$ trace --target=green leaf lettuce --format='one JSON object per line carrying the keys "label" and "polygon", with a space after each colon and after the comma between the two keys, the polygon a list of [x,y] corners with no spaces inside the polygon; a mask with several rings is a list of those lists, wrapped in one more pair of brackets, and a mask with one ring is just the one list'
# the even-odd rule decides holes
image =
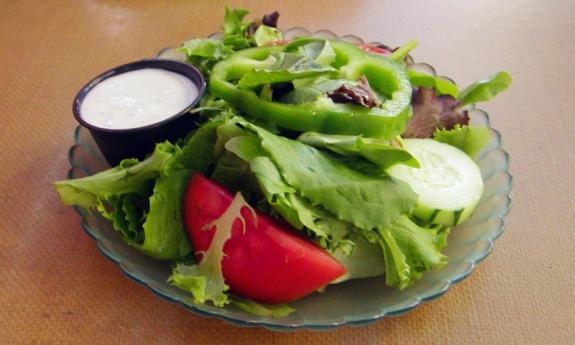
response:
{"label": "green leaf lettuce", "polygon": [[454,146],[460,149],[466,153],[472,158],[476,158],[477,154],[488,144],[491,139],[491,134],[488,127],[481,127],[463,126],[457,125],[454,129],[450,130],[443,129],[435,131],[433,138],[434,140]]}
{"label": "green leaf lettuce", "polygon": [[508,88],[511,83],[511,76],[506,72],[498,72],[498,73],[477,81],[469,86],[467,88],[460,92],[459,97],[460,103],[463,105],[487,101],[491,99],[501,92]]}
{"label": "green leaf lettuce", "polygon": [[242,220],[243,227],[245,226],[245,220],[240,212],[245,206],[252,212],[252,216],[255,217],[254,211],[245,201],[239,192],[238,192],[232,202],[223,214],[206,227],[206,231],[215,227],[215,234],[208,250],[203,253],[202,259],[199,264],[194,265],[178,264],[174,269],[168,281],[174,285],[192,294],[193,298],[196,303],[203,303],[210,301],[216,306],[222,307],[230,303],[229,297],[226,293],[229,287],[224,280],[221,262],[224,256],[224,246],[226,242],[232,235],[233,225],[236,219]]}
{"label": "green leaf lettuce", "polygon": [[181,204],[184,190],[191,171],[183,165],[182,150],[179,146],[166,142],[157,145],[151,156],[140,162],[134,159],[123,160],[117,167],[87,177],[56,182],[55,187],[63,203],[69,205],[75,205],[89,209],[97,210],[105,217],[111,220],[115,229],[121,232],[127,243],[150,256],[159,259],[179,259],[189,254],[191,248],[182,224]]}

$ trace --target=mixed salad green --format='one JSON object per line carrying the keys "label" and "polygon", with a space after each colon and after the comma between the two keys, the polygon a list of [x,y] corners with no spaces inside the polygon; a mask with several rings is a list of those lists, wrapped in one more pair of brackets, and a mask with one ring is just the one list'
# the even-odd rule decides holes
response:
{"label": "mixed salad green", "polygon": [[[208,91],[190,117],[198,127],[177,143],[161,142],[146,160],[126,159],[120,165],[88,177],[54,183],[63,203],[91,209],[110,220],[129,245],[156,259],[174,261],[171,283],[191,293],[196,302],[224,306],[231,303],[243,310],[261,315],[284,316],[293,310],[282,304],[310,293],[330,283],[384,274],[387,285],[403,289],[418,280],[424,272],[444,266],[449,259],[442,253],[450,228],[470,217],[484,189],[479,169],[473,160],[490,140],[489,128],[469,126],[468,105],[490,99],[510,85],[510,76],[503,71],[481,80],[460,91],[452,81],[412,70],[407,54],[417,45],[413,41],[394,50],[384,46],[356,45],[343,41],[304,37],[285,41],[277,27],[278,12],[250,22],[245,20],[248,10],[226,8],[222,37],[218,39],[193,39],[182,44],[179,50],[208,77]],[[266,277],[266,266],[244,267],[264,256],[271,263],[276,256],[301,248],[315,261],[276,272],[277,277]],[[271,234],[257,250],[245,242],[250,232],[267,226]],[[270,254],[276,238],[283,238],[280,233],[300,233]],[[232,244],[249,249],[250,259],[234,258]],[[323,280],[297,275],[317,264],[318,270],[307,275],[334,274]],[[279,290],[279,282],[288,286],[284,295],[259,295],[258,291]],[[219,200],[227,200],[217,211],[208,209]],[[313,246],[299,243],[302,235]]]}

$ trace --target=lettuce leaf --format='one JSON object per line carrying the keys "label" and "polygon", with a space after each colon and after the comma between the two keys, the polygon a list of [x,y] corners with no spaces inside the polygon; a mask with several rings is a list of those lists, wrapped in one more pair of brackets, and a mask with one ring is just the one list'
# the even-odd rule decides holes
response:
{"label": "lettuce leaf", "polygon": [[250,166],[258,181],[259,185],[267,200],[278,213],[288,222],[297,229],[301,230],[306,229],[319,245],[327,249],[334,250],[339,247],[344,252],[348,254],[353,250],[354,243],[346,238],[350,233],[353,226],[350,224],[340,220],[318,205],[313,205],[284,181],[278,169],[269,157],[262,156],[256,158],[251,161]]}
{"label": "lettuce leaf", "polygon": [[304,198],[293,188],[286,183],[278,169],[261,146],[261,139],[253,134],[235,137],[226,142],[225,149],[249,163],[249,167],[267,201],[286,221],[299,230],[307,230],[320,246],[331,249],[344,246],[346,252],[350,252],[354,244],[345,239],[349,231],[350,224],[341,221],[318,206],[314,206]]}
{"label": "lettuce leaf", "polygon": [[384,140],[369,138],[364,138],[360,136],[334,135],[324,134],[312,132],[308,132],[298,136],[299,141],[317,148],[326,149],[338,154],[345,156],[357,156],[362,157],[379,166],[384,170],[396,164],[404,164],[412,167],[419,168],[419,162],[407,151],[399,147],[391,146],[389,142]]}
{"label": "lettuce leaf", "polygon": [[498,94],[508,88],[511,83],[511,76],[506,72],[498,72],[498,73],[477,81],[466,88],[460,93],[458,98],[461,105],[476,103],[490,100]]}
{"label": "lettuce leaf", "polygon": [[245,161],[239,158],[226,150],[219,158],[212,173],[209,178],[223,186],[230,191],[234,193],[240,191],[246,199],[251,200],[251,196],[257,194],[257,184],[250,169],[249,164]]}
{"label": "lettuce leaf", "polygon": [[428,138],[432,137],[435,130],[439,128],[452,129],[457,125],[467,125],[469,121],[468,111],[460,109],[460,105],[458,100],[452,96],[448,95],[437,95],[433,88],[423,87],[419,87],[413,94],[412,101],[413,111],[413,115],[409,121],[405,130],[402,136],[408,138]]}
{"label": "lettuce leaf", "polygon": [[239,135],[229,139],[225,144],[225,149],[233,153],[248,163],[257,157],[266,155],[261,146],[261,140],[256,136],[249,132],[242,130],[241,135]]}
{"label": "lettuce leaf", "polygon": [[437,268],[443,267],[447,262],[447,257],[441,253],[441,249],[447,244],[447,236],[450,230],[442,227],[428,228],[423,228],[414,223],[406,216],[402,216],[395,222],[387,227],[378,229],[378,239],[383,250],[386,276],[386,284],[403,289],[410,285],[415,281],[421,278],[422,272]]}
{"label": "lettuce leaf", "polygon": [[409,71],[410,78],[413,85],[419,87],[413,92],[412,103],[414,112],[412,117],[409,121],[406,129],[402,136],[409,138],[431,138],[436,130],[451,130],[458,126],[465,126],[469,124],[468,110],[463,108],[465,105],[489,100],[502,91],[508,88],[511,82],[509,74],[505,72],[500,72],[484,79],[475,82],[457,95],[457,89],[454,84],[438,78],[413,71]]}
{"label": "lettuce leaf", "polygon": [[329,284],[334,284],[353,279],[372,277],[384,274],[385,268],[383,253],[382,249],[378,243],[371,243],[361,234],[354,234],[349,240],[353,242],[354,246],[350,253],[345,252],[342,248],[330,251],[331,255],[341,264],[346,268],[346,272],[339,278]]}
{"label": "lettuce leaf", "polygon": [[331,67],[325,67],[318,64],[309,58],[298,54],[283,52],[275,56],[276,60],[274,64],[267,68],[256,68],[249,72],[245,73],[239,81],[238,86],[242,88],[250,88],[265,84],[270,84],[291,81],[297,79],[315,77],[322,75],[337,75],[337,70]]}
{"label": "lettuce leaf", "polygon": [[85,208],[94,208],[101,204],[102,201],[116,195],[138,192],[151,180],[157,177],[165,164],[171,159],[177,150],[175,146],[167,142],[157,145],[151,156],[141,162],[135,159],[127,159],[122,161],[118,166],[96,174],[87,177],[69,180],[55,182],[55,188],[59,195],[62,202],[67,205],[76,205]]}
{"label": "lettuce leaf", "polygon": [[299,55],[305,56],[312,60],[318,64],[325,67],[329,67],[336,60],[336,54],[328,40],[324,41],[317,41],[308,43],[303,45],[298,48]]}
{"label": "lettuce leaf", "polygon": [[490,142],[491,135],[488,127],[479,127],[463,126],[457,125],[453,130],[446,130],[444,129],[435,131],[433,139],[456,147],[468,154],[472,158],[476,158],[477,154]]}
{"label": "lettuce leaf", "polygon": [[241,8],[232,9],[226,6],[225,10],[224,23],[222,28],[224,33],[222,39],[223,43],[235,50],[244,49],[250,47],[250,40],[246,34],[246,30],[249,24],[243,21],[244,17],[249,14],[248,10]]}
{"label": "lettuce leaf", "polygon": [[244,21],[245,16],[250,12],[242,8],[233,9],[226,6],[225,10],[224,23],[222,27],[223,33],[221,39],[192,39],[185,42],[180,46],[179,50],[186,55],[189,62],[201,69],[204,74],[209,75],[215,63],[226,58],[235,51],[245,49],[254,46],[260,46],[274,40],[282,39],[282,33],[278,30],[270,26],[257,24],[257,29],[253,33],[248,31],[250,24]]}
{"label": "lettuce leaf", "polygon": [[243,18],[250,12],[242,8],[231,9],[227,5],[225,9],[224,23],[222,27],[223,33],[221,39],[212,39],[208,38],[202,39],[192,39],[185,42],[180,46],[179,50],[186,55],[189,62],[199,68],[204,74],[209,75],[215,63],[226,58],[234,51],[249,48],[252,44],[252,40],[245,34],[249,24],[243,21]]}
{"label": "lettuce leaf", "polygon": [[222,28],[225,35],[243,34],[244,30],[245,32],[246,25],[243,21],[243,19],[248,13],[249,15],[249,10],[241,8],[237,8],[233,9],[227,6],[226,5],[225,10],[224,23]]}
{"label": "lettuce leaf", "polygon": [[295,311],[295,310],[286,304],[262,304],[249,299],[240,298],[234,295],[231,299],[231,304],[243,311],[254,315],[270,317],[275,318],[280,318],[288,315]]}
{"label": "lettuce leaf", "polygon": [[321,76],[318,78],[305,78],[293,80],[295,89],[287,93],[280,98],[279,102],[283,103],[294,104],[310,103],[315,101],[320,97],[332,92],[344,85],[352,87],[358,82],[339,79],[325,79]]}
{"label": "lettuce leaf", "polygon": [[184,230],[182,208],[181,203],[191,172],[189,169],[179,169],[179,170],[164,172],[155,182],[153,193],[149,200],[149,209],[142,227],[144,235],[142,244],[131,244],[148,256],[159,259],[172,259],[184,257],[190,253],[192,249],[186,234]]}
{"label": "lettuce leaf", "polygon": [[390,59],[396,61],[402,61],[406,58],[410,51],[416,47],[417,47],[418,43],[415,41],[410,41],[408,42],[402,46],[394,50],[393,51],[388,57]]}
{"label": "lettuce leaf", "polygon": [[377,177],[365,175],[350,168],[334,157],[310,146],[297,141],[274,135],[265,130],[246,122],[246,128],[256,133],[261,139],[262,148],[267,152],[287,183],[294,188],[314,205],[320,205],[340,219],[363,229],[370,229],[383,226],[387,226],[403,214],[411,213],[418,198],[408,185],[402,182],[386,176]]}
{"label": "lettuce leaf", "polygon": [[126,241],[130,243],[143,243],[144,239],[144,233],[142,229],[145,219],[149,210],[149,198],[152,193],[152,187],[147,187],[136,193],[130,193],[121,195],[117,195],[112,196],[106,200],[106,205],[102,204],[97,208],[101,215],[111,221],[114,229],[118,230]]}
{"label": "lettuce leaf", "polygon": [[241,193],[237,193],[232,202],[223,214],[206,227],[206,231],[215,227],[215,234],[207,251],[203,253],[203,257],[199,264],[191,265],[179,263],[174,269],[168,281],[172,284],[192,294],[195,302],[200,304],[208,301],[212,302],[215,306],[222,307],[230,303],[230,298],[225,292],[229,290],[229,286],[225,283],[223,275],[221,262],[224,256],[224,246],[227,240],[231,238],[233,226],[236,220],[240,221],[245,228],[245,220],[241,210],[245,207],[251,211],[253,217],[255,217],[254,211],[246,202],[242,197]]}
{"label": "lettuce leaf", "polygon": [[256,46],[263,46],[271,42],[276,41],[283,39],[283,35],[278,29],[262,24],[257,29],[253,34],[252,38]]}
{"label": "lettuce leaf", "polygon": [[[284,182],[277,168],[267,156],[255,157],[250,162],[250,169],[255,176],[259,186],[267,201],[282,217],[286,221],[292,225],[296,229],[302,230],[304,225],[300,218],[298,211],[291,202],[289,196],[298,192]],[[322,232],[315,234],[320,238],[326,236]]]}
{"label": "lettuce leaf", "polygon": [[445,94],[450,95],[454,97],[458,97],[459,91],[456,85],[451,82],[447,80],[424,73],[419,72],[414,70],[409,70],[408,75],[411,83],[413,87],[421,87],[421,86],[435,89],[437,95],[441,95]]}
{"label": "lettuce leaf", "polygon": [[226,121],[224,119],[216,118],[212,118],[206,122],[200,127],[190,134],[184,141],[184,145],[182,149],[182,165],[186,168],[205,174],[215,164],[216,158],[216,146],[217,134],[216,130]]}
{"label": "lettuce leaf", "polygon": [[180,46],[179,50],[184,53],[190,58],[194,57],[212,59],[218,61],[224,59],[229,56],[232,52],[231,48],[223,44],[221,40],[205,38],[206,39],[193,39],[186,41]]}
{"label": "lettuce leaf", "polygon": [[205,75],[209,75],[215,63],[228,57],[233,51],[230,47],[226,45],[220,40],[205,38],[207,39],[192,39],[185,42],[177,49],[186,55],[188,62],[199,68]]}
{"label": "lettuce leaf", "polygon": [[56,182],[55,187],[63,203],[99,211],[105,217],[111,220],[114,228],[122,233],[124,240],[131,246],[156,259],[179,259],[190,253],[191,247],[183,228],[181,210],[181,202],[184,190],[191,171],[184,163],[182,149],[178,146],[166,142],[157,145],[152,155],[140,162],[134,159],[123,160],[118,166],[84,178]]}

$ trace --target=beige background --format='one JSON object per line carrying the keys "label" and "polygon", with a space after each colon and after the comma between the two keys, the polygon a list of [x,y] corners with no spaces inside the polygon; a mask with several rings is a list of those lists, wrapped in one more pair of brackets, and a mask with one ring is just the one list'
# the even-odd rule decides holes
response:
{"label": "beige background", "polygon": [[198,317],[177,306],[161,300],[146,289],[127,279],[114,264],[99,254],[93,242],[81,229],[74,209],[60,205],[50,182],[65,177],[68,167],[66,152],[71,143],[74,124],[70,109],[75,92],[90,78],[112,66],[154,55],[160,48],[174,45],[191,36],[201,37],[219,29],[224,4],[236,1],[0,1],[0,303],[0,344],[122,343],[187,344],[506,344],[575,344],[575,213],[575,36],[574,31],[575,1],[495,0],[473,1],[329,1],[295,0],[279,4],[271,1],[240,2],[258,14],[278,8],[282,27],[302,26],[311,29],[329,28],[339,34],[354,33],[368,40],[380,40],[394,46],[414,38],[421,42],[414,54],[417,60],[431,63],[463,85],[503,68],[515,78],[511,89],[484,107],[492,114],[493,125],[503,133],[504,145],[512,157],[512,172],[515,178],[514,203],[504,235],[497,241],[494,251],[469,278],[451,289],[446,295],[403,316],[382,321],[365,328],[348,328],[326,333],[299,332],[292,334],[273,333],[260,329],[240,329],[215,320]]}

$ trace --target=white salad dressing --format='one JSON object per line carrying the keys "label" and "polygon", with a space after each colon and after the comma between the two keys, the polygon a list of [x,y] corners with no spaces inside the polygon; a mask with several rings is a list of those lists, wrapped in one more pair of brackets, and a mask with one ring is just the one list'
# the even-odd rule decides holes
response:
{"label": "white salad dressing", "polygon": [[191,80],[180,74],[162,69],[154,68],[146,68],[123,73],[106,79],[94,87],[85,97],[80,108],[81,117],[88,123],[100,128],[117,129],[127,129],[141,127],[159,122],[176,114],[184,109],[198,97],[198,89]]}

